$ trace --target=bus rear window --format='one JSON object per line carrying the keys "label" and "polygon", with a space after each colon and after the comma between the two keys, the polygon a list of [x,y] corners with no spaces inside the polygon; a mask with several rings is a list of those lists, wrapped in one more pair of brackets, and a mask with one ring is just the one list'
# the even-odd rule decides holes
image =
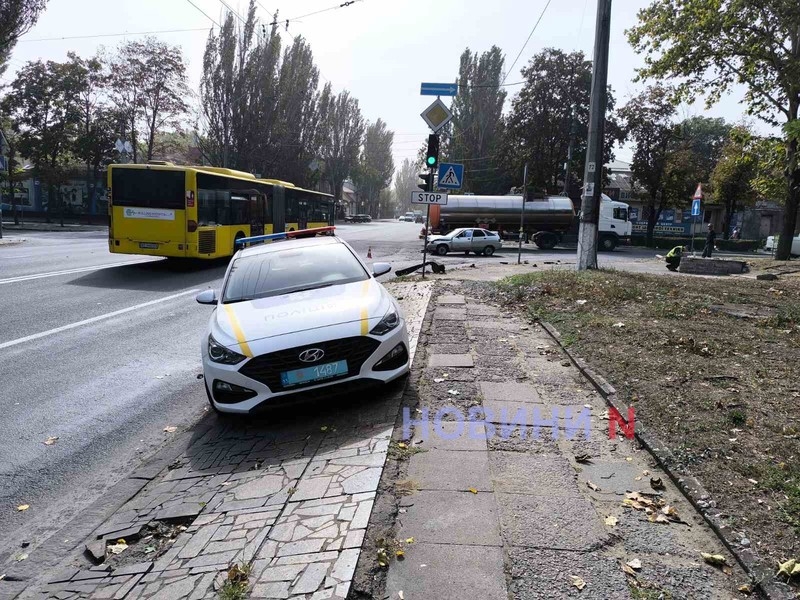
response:
{"label": "bus rear window", "polygon": [[119,206],[129,206],[153,208],[183,209],[184,205],[185,175],[183,171],[177,171],[142,169],[126,169],[112,169],[112,204]]}

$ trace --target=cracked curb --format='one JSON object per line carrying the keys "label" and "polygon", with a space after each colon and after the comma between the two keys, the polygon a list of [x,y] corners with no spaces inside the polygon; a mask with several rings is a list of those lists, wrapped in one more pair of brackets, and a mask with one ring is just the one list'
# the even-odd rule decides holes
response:
{"label": "cracked curb", "polygon": [[[674,456],[667,446],[654,434],[649,432],[645,426],[637,424],[635,428],[635,437],[654,458],[658,464],[667,474],[688,501],[703,518],[723,544],[731,553],[750,577],[756,590],[769,600],[791,600],[798,597],[792,588],[773,579],[773,571],[749,549],[742,547],[732,533],[717,515],[712,514],[700,504],[712,496],[695,477],[688,475],[680,475],[674,472],[670,465],[675,463]],[[616,389],[601,375],[589,366],[587,362],[570,350],[562,343],[560,332],[548,322],[538,321],[541,326],[558,345],[578,369],[591,383],[601,395],[609,406],[616,409],[622,416],[627,415],[627,409],[618,398]]]}

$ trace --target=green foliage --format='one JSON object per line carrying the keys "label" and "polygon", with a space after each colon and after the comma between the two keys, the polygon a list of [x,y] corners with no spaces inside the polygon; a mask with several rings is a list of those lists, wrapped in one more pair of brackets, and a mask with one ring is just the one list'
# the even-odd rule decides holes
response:
{"label": "green foliage", "polygon": [[[548,48],[536,54],[522,71],[526,84],[512,102],[511,111],[506,119],[505,138],[499,155],[513,181],[519,181],[525,162],[529,164],[529,191],[561,193],[564,174],[563,166],[567,158],[571,139],[573,143],[572,160],[570,164],[571,180],[568,187],[573,196],[580,189],[586,152],[592,72],[592,63],[580,52],[566,53],[558,49]],[[605,128],[604,163],[612,160],[614,142],[622,140],[622,131],[613,117],[608,117]],[[609,89],[607,114],[613,114],[614,98]]]}
{"label": "green foliage", "polygon": [[358,164],[354,171],[354,181],[358,187],[361,200],[365,202],[367,206],[366,212],[375,215],[382,216],[380,208],[380,193],[390,184],[394,169],[392,150],[394,133],[386,128],[386,123],[379,118],[375,123],[367,125],[365,133],[363,146]]}
{"label": "green foliage", "polygon": [[3,0],[0,4],[0,76],[5,71],[10,54],[18,39],[32,28],[37,21],[39,16],[46,6],[47,0]]}

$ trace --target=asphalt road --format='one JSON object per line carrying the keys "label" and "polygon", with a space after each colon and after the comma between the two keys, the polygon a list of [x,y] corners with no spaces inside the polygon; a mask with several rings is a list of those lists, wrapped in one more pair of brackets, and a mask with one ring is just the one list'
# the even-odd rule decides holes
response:
{"label": "asphalt road", "polygon": [[[207,413],[198,350],[209,309],[194,302],[197,291],[219,286],[228,261],[178,266],[167,260],[109,254],[104,232],[19,233],[26,243],[0,246],[0,407],[4,434],[0,438],[0,557],[19,550],[21,542],[41,540],[102,495],[104,491],[170,442],[174,435],[163,430],[169,425],[181,430],[195,426]],[[371,251],[372,261],[388,261],[397,269],[419,263],[421,255],[420,225],[410,223],[377,222],[339,226],[336,233],[346,239],[363,258]],[[482,261],[516,261],[516,247],[512,244],[492,258],[458,255],[435,258],[452,268]],[[652,251],[626,249],[602,256],[602,267],[654,256]],[[574,250],[541,251],[525,249],[525,260],[574,262]],[[31,506],[26,512],[15,510],[21,503]],[[50,437],[59,438],[51,446],[44,443]]]}

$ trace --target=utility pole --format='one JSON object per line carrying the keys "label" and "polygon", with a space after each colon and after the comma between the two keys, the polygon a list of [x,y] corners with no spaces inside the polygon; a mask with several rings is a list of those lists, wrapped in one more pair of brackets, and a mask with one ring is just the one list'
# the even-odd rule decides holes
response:
{"label": "utility pole", "polygon": [[577,255],[577,270],[597,269],[597,239],[600,204],[602,189],[604,132],[605,117],[607,104],[607,85],[611,8],[611,0],[598,0],[590,110],[590,118],[587,145],[587,156],[584,174],[584,186],[582,198]]}

